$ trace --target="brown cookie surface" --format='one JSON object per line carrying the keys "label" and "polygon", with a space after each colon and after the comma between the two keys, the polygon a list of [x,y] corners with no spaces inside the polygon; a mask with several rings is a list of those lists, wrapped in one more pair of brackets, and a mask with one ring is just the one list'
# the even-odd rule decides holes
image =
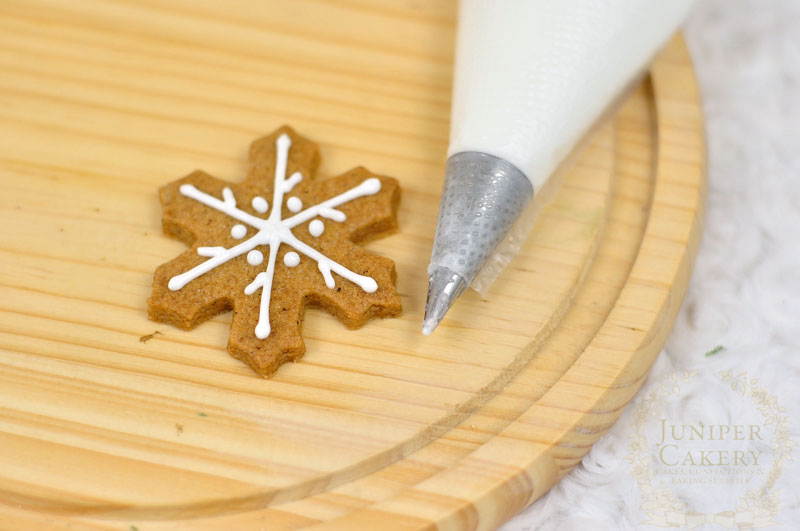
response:
{"label": "brown cookie surface", "polygon": [[396,271],[393,261],[363,250],[358,243],[396,231],[400,190],[396,179],[374,175],[360,167],[324,182],[312,180],[319,161],[317,146],[285,126],[251,144],[249,172],[244,182],[232,184],[197,171],[160,189],[164,232],[192,246],[185,253],[155,269],[153,292],[148,301],[148,318],[188,330],[220,313],[234,310],[227,350],[262,376],[270,376],[282,363],[300,358],[306,350],[300,333],[306,307],[324,308],[349,328],[358,328],[371,318],[396,316],[402,311],[400,298],[394,286]]}

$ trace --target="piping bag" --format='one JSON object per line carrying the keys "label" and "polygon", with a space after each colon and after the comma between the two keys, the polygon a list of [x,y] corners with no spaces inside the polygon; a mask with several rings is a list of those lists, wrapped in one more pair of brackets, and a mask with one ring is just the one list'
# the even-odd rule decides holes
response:
{"label": "piping bag", "polygon": [[449,149],[438,220],[428,274],[430,278],[422,333],[429,336],[455,301],[470,285],[485,294],[490,284],[514,256],[535,222],[535,211],[541,207],[543,196],[555,188],[551,177],[590,130],[646,66],[684,20],[694,0],[460,0]]}

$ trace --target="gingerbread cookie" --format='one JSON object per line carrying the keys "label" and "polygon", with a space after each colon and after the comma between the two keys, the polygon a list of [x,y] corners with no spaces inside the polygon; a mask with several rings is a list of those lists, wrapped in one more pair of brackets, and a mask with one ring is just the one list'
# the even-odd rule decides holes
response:
{"label": "gingerbread cookie", "polygon": [[401,300],[394,286],[396,274],[392,260],[366,252],[356,244],[396,231],[400,191],[396,179],[373,175],[361,166],[333,179],[316,182],[312,181],[319,159],[316,145],[285,127],[251,144],[249,172],[244,182],[233,185],[197,171],[160,189],[164,232],[190,245],[191,249],[156,269],[152,294],[148,301],[149,318],[188,330],[220,313],[234,310],[228,346],[230,354],[250,365],[260,376],[269,377],[282,363],[299,358],[306,351],[300,332],[306,307],[320,307],[333,314],[348,328],[358,328],[371,318],[397,316],[401,311]]}

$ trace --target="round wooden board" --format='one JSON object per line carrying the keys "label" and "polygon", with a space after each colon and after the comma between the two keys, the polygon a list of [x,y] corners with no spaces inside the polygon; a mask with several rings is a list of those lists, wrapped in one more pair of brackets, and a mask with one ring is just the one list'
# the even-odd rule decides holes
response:
{"label": "round wooden board", "polygon": [[[667,335],[685,292],[700,234],[705,184],[701,112],[690,61],[680,37],[673,40],[612,120],[594,134],[517,257],[484,299],[468,292],[430,338],[420,335],[429,254],[436,218],[446,148],[455,7],[452,1],[420,3],[302,0],[257,3],[189,0],[127,2],[37,0],[6,3],[0,15],[0,190],[0,215],[6,228],[0,248],[0,525],[3,529],[279,529],[309,526],[349,529],[492,528],[537,499],[574,466],[615,421],[644,380]],[[321,179],[360,165],[399,179],[403,190],[399,233],[366,246],[396,261],[405,314],[349,331],[323,311],[308,311],[304,326],[307,354],[265,381],[225,352],[230,315],[222,315],[188,333],[146,321],[145,307],[154,268],[185,249],[161,234],[157,188],[197,168],[232,181],[243,178],[249,142],[286,122],[321,146]]]}

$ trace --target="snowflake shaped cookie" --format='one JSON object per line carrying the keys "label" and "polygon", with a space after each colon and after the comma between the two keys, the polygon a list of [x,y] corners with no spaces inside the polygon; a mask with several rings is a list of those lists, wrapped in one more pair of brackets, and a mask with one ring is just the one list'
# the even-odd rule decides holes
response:
{"label": "snowflake shaped cookie", "polygon": [[149,318],[188,330],[220,313],[233,309],[228,349],[233,356],[248,363],[260,376],[269,376],[284,362],[297,359],[306,351],[300,332],[306,306],[325,308],[349,328],[358,328],[370,318],[396,316],[401,312],[400,298],[394,287],[396,271],[392,260],[363,251],[357,244],[395,231],[399,189],[396,179],[373,175],[361,166],[333,179],[316,182],[312,181],[319,159],[316,145],[284,126],[273,134],[255,141],[250,148],[250,167],[245,181],[233,185],[197,171],[160,189],[164,232],[190,245],[191,249],[156,269],[152,295],[148,301]]}

